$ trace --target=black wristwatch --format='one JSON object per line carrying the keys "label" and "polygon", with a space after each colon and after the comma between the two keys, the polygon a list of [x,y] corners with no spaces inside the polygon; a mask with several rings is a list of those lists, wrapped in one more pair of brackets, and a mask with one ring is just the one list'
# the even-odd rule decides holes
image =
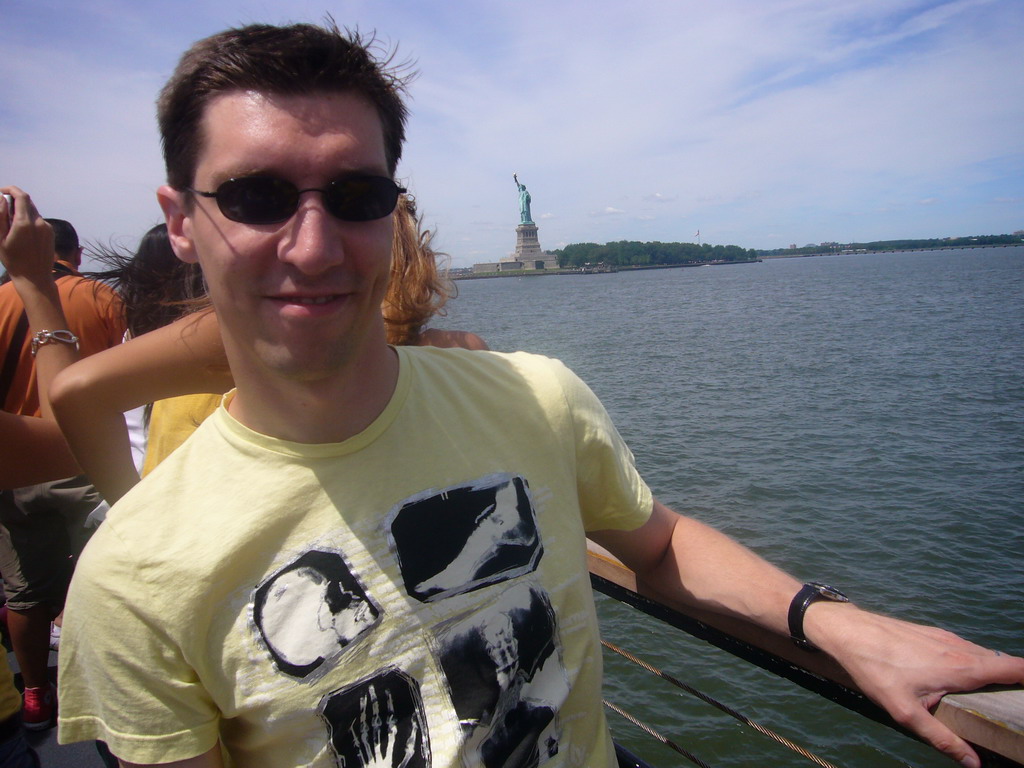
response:
{"label": "black wristwatch", "polygon": [[819,600],[828,600],[836,602],[849,602],[849,598],[836,588],[826,584],[815,582],[808,582],[800,589],[791,602],[788,613],[788,622],[791,639],[801,649],[809,651],[816,651],[820,650],[807,640],[803,628],[804,615],[810,605]]}

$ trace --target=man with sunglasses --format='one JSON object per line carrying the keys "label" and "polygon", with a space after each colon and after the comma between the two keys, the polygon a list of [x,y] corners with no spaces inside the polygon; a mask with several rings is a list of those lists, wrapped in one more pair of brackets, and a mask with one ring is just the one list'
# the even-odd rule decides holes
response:
{"label": "man with sunglasses", "polygon": [[[373,60],[365,45],[329,29],[300,25],[231,30],[195,44],[184,56],[158,103],[169,182],[157,192],[178,257],[202,265],[237,388],[186,443],[113,508],[79,565],[67,611],[62,659],[61,740],[103,739],[123,762],[188,766],[252,766],[613,765],[615,760],[600,701],[600,650],[585,558],[585,531],[672,599],[750,618],[835,655],[863,688],[923,735],[968,762],[974,755],[925,710],[944,690],[1024,679],[1024,663],[935,632],[862,612],[831,591],[801,585],[720,534],[657,503],[637,473],[630,453],[591,391],[561,364],[538,356],[388,347],[380,308],[387,282],[398,164],[406,116],[399,79]],[[375,621],[349,643],[308,666],[282,664],[259,630],[257,596],[275,588],[275,643],[301,648],[310,590],[291,589],[278,577],[313,556],[329,558],[367,602]],[[501,665],[518,669],[517,702],[503,701],[500,664],[479,649],[502,616],[516,631]],[[551,715],[513,723],[494,714],[528,709]],[[453,561],[478,564],[453,572]],[[955,669],[939,660],[952,652]]]}

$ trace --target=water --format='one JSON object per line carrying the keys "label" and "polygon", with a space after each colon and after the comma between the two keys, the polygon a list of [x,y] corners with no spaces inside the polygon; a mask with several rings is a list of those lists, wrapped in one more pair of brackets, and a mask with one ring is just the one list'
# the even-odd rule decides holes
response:
{"label": "water", "polygon": [[[754,264],[597,275],[462,281],[442,326],[477,331],[496,350],[524,349],[560,357],[583,377],[603,400],[636,455],[638,466],[660,499],[729,533],[800,578],[835,582],[863,606],[946,627],[993,648],[1024,653],[1024,247],[772,260]],[[930,750],[601,597],[602,632],[608,639],[812,749],[837,765],[858,768],[953,765]],[[606,656],[608,697],[715,766],[803,766],[811,763],[618,659]],[[609,713],[615,736],[658,766],[691,765],[682,758]]]}

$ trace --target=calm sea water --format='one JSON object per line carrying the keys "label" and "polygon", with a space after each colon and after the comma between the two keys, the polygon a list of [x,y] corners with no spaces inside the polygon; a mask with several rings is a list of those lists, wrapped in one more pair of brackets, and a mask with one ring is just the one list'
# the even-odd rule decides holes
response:
{"label": "calm sea water", "polygon": [[[769,260],[762,263],[597,275],[462,281],[442,326],[477,331],[497,350],[530,350],[562,358],[600,395],[636,455],[638,466],[659,499],[720,528],[799,577],[836,583],[863,606],[943,626],[989,646],[1024,655],[1024,247]],[[607,638],[843,767],[952,766],[928,749],[601,597],[602,632]],[[607,658],[606,696],[715,766],[804,766],[807,761],[615,657]],[[684,759],[609,712],[615,736],[657,766],[690,765]]]}

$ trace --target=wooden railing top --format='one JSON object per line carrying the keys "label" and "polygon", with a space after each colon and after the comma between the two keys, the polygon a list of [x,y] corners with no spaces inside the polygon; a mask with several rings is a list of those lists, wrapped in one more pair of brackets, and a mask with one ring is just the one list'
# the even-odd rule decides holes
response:
{"label": "wooden railing top", "polygon": [[[598,545],[588,542],[590,573],[611,589],[605,589],[616,598],[632,604],[726,650],[796,682],[864,715],[902,730],[879,708],[864,697],[844,670],[826,654],[805,652],[796,647],[788,637],[767,631],[749,622],[687,607],[665,605],[639,582],[635,574]],[[1015,763],[1024,764],[1024,688],[1015,688],[951,694],[942,699],[935,712],[936,717],[967,741]]]}

